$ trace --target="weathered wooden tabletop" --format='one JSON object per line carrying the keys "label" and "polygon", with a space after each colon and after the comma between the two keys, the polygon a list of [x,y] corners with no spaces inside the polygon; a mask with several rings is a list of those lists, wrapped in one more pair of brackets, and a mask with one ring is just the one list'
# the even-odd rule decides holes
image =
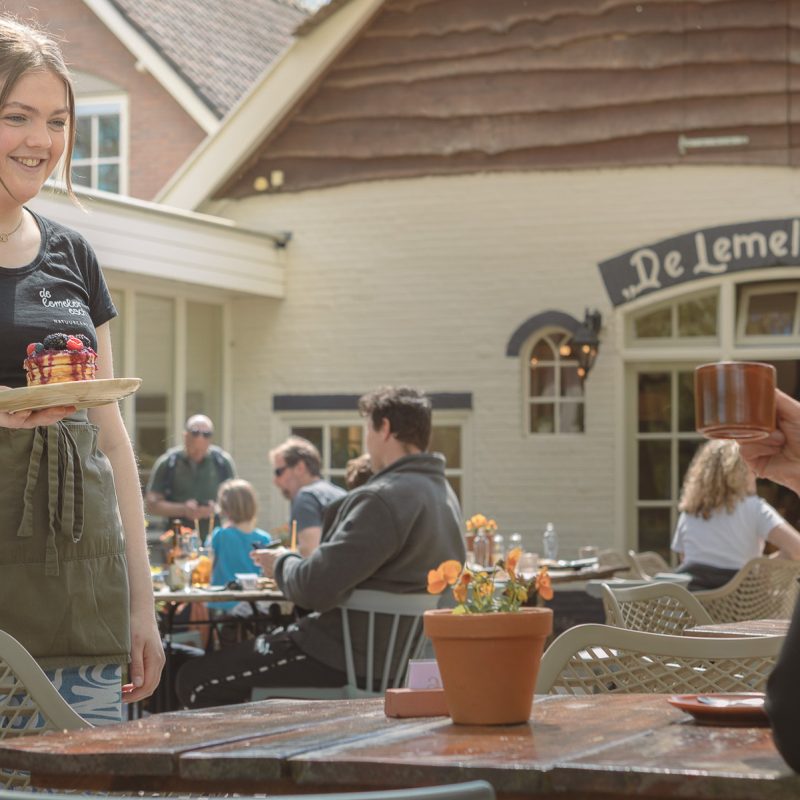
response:
{"label": "weathered wooden tabletop", "polygon": [[698,625],[684,630],[685,635],[704,637],[778,636],[783,636],[787,634],[790,620],[786,619],[760,619],[756,620],[745,620],[736,622]]}
{"label": "weathered wooden tabletop", "polygon": [[667,703],[665,695],[598,695],[586,697],[545,696],[537,698],[529,724],[496,727],[454,726],[448,718],[388,719],[383,714],[383,700],[321,701],[276,700],[201,711],[172,712],[114,726],[0,741],[0,766],[31,770],[37,787],[261,793],[265,792],[369,789],[438,784],[480,778],[491,781],[501,797],[523,796],[604,799],[629,797],[666,798],[800,798],[800,779],[782,763],[767,727],[717,727],[697,725],[690,717]]}

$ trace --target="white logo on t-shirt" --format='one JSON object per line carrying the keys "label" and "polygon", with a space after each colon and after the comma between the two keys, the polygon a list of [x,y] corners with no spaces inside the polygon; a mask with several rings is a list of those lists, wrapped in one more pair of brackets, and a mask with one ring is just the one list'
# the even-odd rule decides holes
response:
{"label": "white logo on t-shirt", "polygon": [[79,300],[71,299],[57,300],[51,299],[51,295],[50,291],[46,289],[42,289],[39,293],[43,306],[50,308],[62,310],[74,316],[84,316],[86,312],[85,308]]}

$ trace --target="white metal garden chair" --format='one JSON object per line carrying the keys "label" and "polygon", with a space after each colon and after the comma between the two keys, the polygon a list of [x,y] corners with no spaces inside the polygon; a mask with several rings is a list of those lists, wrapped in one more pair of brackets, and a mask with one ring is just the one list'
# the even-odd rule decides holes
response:
{"label": "white metal garden chair", "polygon": [[688,627],[713,623],[713,619],[697,599],[685,588],[677,584],[666,582],[658,582],[640,586],[621,588],[606,584],[601,587],[603,601],[607,624],[634,630],[656,633],[680,635]]}
{"label": "white metal garden chair", "polygon": [[[31,655],[20,642],[5,631],[0,631],[0,738],[38,734],[48,730],[59,730],[84,728],[92,726],[74,711],[61,696]],[[27,787],[29,777],[27,773],[9,770],[0,770],[0,787]]]}
{"label": "white metal garden chair", "polygon": [[779,558],[758,557],[747,562],[729,582],[716,589],[693,593],[716,623],[733,622],[752,619],[789,619],[798,600],[800,571],[800,562]]}
{"label": "white metal garden chair", "polygon": [[628,550],[627,559],[631,567],[630,578],[652,579],[657,573],[668,573],[672,571],[670,564],[658,553],[654,551],[640,551]]}
{"label": "white metal garden chair", "polygon": [[641,632],[612,626],[591,624],[576,626],[566,631],[552,643],[543,656],[537,681],[536,692],[541,694],[658,693],[751,692],[763,691],[785,637],[702,638]]}

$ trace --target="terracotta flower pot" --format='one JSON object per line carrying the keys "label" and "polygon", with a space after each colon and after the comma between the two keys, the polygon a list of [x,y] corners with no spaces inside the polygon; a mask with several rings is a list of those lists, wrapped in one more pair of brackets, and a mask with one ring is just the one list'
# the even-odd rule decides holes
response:
{"label": "terracotta flower pot", "polygon": [[450,609],[427,611],[424,615],[424,631],[432,641],[442,679],[446,702],[453,722],[463,724],[510,724],[526,722],[529,718],[540,661],[546,639],[552,631],[552,610],[539,607],[523,607],[519,612],[454,615]]}

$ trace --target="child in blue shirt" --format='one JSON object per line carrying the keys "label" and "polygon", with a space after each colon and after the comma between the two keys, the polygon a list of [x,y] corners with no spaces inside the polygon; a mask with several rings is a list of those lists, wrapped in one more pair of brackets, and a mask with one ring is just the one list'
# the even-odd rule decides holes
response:
{"label": "child in blue shirt", "polygon": [[[258,512],[258,502],[253,486],[246,480],[234,478],[223,482],[219,487],[217,501],[224,524],[214,530],[211,539],[211,545],[213,553],[212,584],[225,586],[228,582],[235,580],[236,573],[251,573],[260,571],[249,555],[254,548],[263,547],[271,542],[270,534],[256,527],[256,520]],[[236,601],[235,602],[209,603],[209,607],[221,611],[227,611],[236,606]]]}

